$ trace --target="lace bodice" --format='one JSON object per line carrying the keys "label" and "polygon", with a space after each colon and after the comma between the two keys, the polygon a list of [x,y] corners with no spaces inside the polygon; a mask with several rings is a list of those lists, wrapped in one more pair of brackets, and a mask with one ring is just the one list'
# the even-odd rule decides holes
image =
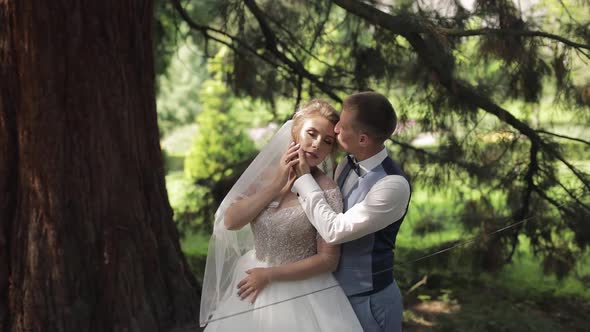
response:
{"label": "lace bodice", "polygon": [[[315,229],[308,219],[299,203],[294,206],[286,207],[277,209],[269,207],[262,211],[251,225],[252,230],[254,237],[254,242],[257,259],[276,265],[280,265],[300,260],[317,254],[317,233]],[[342,211],[342,198],[339,189],[335,188],[324,191],[328,204],[338,213]]]}

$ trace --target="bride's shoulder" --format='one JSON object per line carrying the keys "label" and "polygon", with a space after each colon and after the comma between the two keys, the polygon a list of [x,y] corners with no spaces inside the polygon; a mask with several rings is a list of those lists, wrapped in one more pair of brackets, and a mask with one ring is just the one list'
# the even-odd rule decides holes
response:
{"label": "bride's shoulder", "polygon": [[324,173],[320,171],[316,171],[314,175],[313,173],[314,178],[322,190],[325,191],[329,190],[336,189],[338,188],[336,183],[328,176]]}

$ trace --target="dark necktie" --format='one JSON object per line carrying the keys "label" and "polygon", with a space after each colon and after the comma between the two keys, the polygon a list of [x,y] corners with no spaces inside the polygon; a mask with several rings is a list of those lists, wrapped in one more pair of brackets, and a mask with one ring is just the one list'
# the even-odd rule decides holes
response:
{"label": "dark necktie", "polygon": [[348,160],[348,164],[349,164],[351,168],[357,175],[358,176],[360,176],[360,167],[359,163],[354,160],[350,155],[347,155]]}

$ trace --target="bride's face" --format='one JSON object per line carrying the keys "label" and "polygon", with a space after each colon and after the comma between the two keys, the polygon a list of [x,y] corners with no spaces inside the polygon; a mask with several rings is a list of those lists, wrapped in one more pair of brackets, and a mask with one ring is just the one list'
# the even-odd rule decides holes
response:
{"label": "bride's face", "polygon": [[303,120],[298,136],[294,137],[295,141],[300,144],[300,147],[304,152],[307,162],[311,167],[319,165],[333,150],[336,143],[336,135],[334,131],[334,125],[327,119],[321,116],[317,115]]}

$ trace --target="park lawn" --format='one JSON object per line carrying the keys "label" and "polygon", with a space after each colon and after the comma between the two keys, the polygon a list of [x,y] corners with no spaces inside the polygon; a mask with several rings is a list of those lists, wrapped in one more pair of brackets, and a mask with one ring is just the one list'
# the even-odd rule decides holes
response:
{"label": "park lawn", "polygon": [[[412,200],[413,205],[398,235],[396,253],[396,276],[404,297],[404,331],[411,331],[575,331],[588,331],[590,326],[586,319],[590,314],[590,253],[580,259],[571,273],[562,279],[543,273],[542,260],[533,255],[527,238],[522,235],[512,263],[493,273],[474,269],[468,264],[470,247],[478,242],[468,242],[476,237],[465,232],[457,218],[462,210],[455,207],[460,203],[451,191],[432,193],[414,192]],[[415,260],[452,246],[458,242],[465,244],[448,251],[416,261]]]}
{"label": "park lawn", "polygon": [[405,296],[404,331],[475,331],[479,332],[518,331],[544,332],[565,331],[588,331],[588,325],[587,318],[590,311],[590,301],[574,297],[560,296],[540,293],[526,294],[522,292],[511,292],[504,283],[486,283],[479,279],[463,278],[457,278],[446,283],[443,289],[434,289],[422,291],[421,297]]}
{"label": "park lawn", "polygon": [[187,258],[188,263],[199,285],[202,285],[204,273],[210,235],[203,232],[193,232],[195,233],[186,234],[181,240],[181,248]]}
{"label": "park lawn", "polygon": [[590,293],[581,281],[570,277],[560,281],[553,276],[544,276],[538,264],[531,262],[530,256],[515,259],[514,263],[497,273],[485,273],[475,274],[431,271],[428,280],[433,280],[433,286],[427,283],[410,293],[404,293],[405,310],[404,317],[405,331],[532,331],[536,332],[551,331],[588,331],[587,317],[590,313]]}

